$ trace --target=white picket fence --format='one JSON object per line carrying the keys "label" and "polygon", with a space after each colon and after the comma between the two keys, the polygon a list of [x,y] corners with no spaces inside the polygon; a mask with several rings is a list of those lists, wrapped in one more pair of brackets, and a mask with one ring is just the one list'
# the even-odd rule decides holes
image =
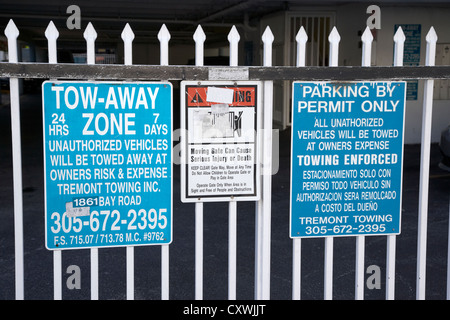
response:
{"label": "white picket fence", "polygon": [[[263,121],[264,135],[263,158],[262,200],[257,202],[255,216],[255,299],[270,299],[271,224],[272,144],[273,81],[264,81],[263,89],[264,93]],[[417,263],[417,299],[425,299],[425,275],[427,235],[428,191],[433,93],[433,79],[425,80],[425,91],[422,135],[419,203],[419,217]],[[23,215],[19,97],[19,89],[18,78],[10,78],[11,121],[12,131],[14,198],[16,299],[24,299]],[[229,300],[236,299],[237,206],[237,202],[231,201],[229,205],[228,296]],[[195,208],[195,299],[203,299],[203,202],[197,202]],[[364,276],[365,236],[357,236],[356,244],[355,285],[355,299],[364,299]],[[396,243],[396,236],[387,236],[386,275],[386,299],[394,299]],[[325,237],[324,299],[333,299],[333,237]],[[292,299],[301,299],[301,239],[293,239],[292,280]],[[161,245],[161,300],[169,299],[169,245]],[[134,247],[126,247],[126,293],[127,299],[134,299]],[[18,30],[12,19],[4,31],[8,39],[9,63],[18,63],[17,46]],[[62,299],[62,251],[57,249],[54,253],[54,299]],[[160,45],[160,66],[169,66],[169,49],[170,33],[164,24],[157,35]],[[54,24],[50,22],[45,32],[48,42],[49,64],[57,64],[57,39],[59,34]],[[91,261],[91,299],[99,299],[98,288],[98,249],[90,249]],[[195,43],[195,66],[203,66],[205,34],[200,25],[192,36]],[[90,22],[84,32],[87,48],[87,64],[95,64],[95,42],[97,34],[93,26]],[[131,65],[134,33],[127,23],[121,35],[124,45],[124,65]],[[274,37],[268,26],[262,36],[263,48],[263,66],[268,67],[272,66],[272,45]],[[330,45],[329,64],[330,68],[338,66],[338,58],[340,35],[334,27],[328,38]],[[362,67],[370,67],[372,39],[371,29],[367,28],[362,36]],[[405,37],[400,27],[394,37],[394,66],[402,66]],[[307,36],[302,26],[296,37],[297,45],[297,66],[301,68],[305,63]],[[228,36],[230,47],[230,66],[238,66],[238,43],[240,39],[238,31],[233,27]],[[427,45],[426,66],[434,66],[437,35],[432,27],[426,37]],[[447,286],[447,297],[450,297],[450,286]]]}

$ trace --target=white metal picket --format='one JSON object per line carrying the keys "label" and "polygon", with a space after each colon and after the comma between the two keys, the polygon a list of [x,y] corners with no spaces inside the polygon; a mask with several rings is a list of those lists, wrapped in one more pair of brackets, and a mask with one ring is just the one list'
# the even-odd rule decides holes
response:
{"label": "white metal picket", "polygon": [[[418,233],[417,264],[417,285],[416,296],[419,301],[425,299],[426,257],[427,231],[428,207],[429,179],[430,156],[431,148],[431,130],[432,118],[433,96],[433,90],[434,80],[425,80],[424,89],[424,100],[423,105],[422,128],[421,151],[420,183],[419,181],[419,210]],[[435,58],[437,35],[433,27],[431,27],[426,37],[427,46],[426,49],[426,65],[431,66],[435,65]]]}
{"label": "white metal picket", "polygon": [[196,202],[195,205],[195,300],[203,300],[203,202]]}
{"label": "white metal picket", "polygon": [[[162,245],[161,248],[161,300],[169,300],[169,245]],[[168,44],[170,40],[171,36],[165,24],[163,24],[158,34],[158,39],[160,42],[160,65],[169,65],[169,48]]]}
{"label": "white metal picket", "polygon": [[229,253],[228,264],[228,300],[236,300],[236,275],[237,253],[237,201],[229,201],[229,230],[228,237],[229,235],[228,246]]}
{"label": "white metal picket", "polygon": [[[292,300],[300,300],[301,296],[301,238],[294,238],[293,241],[293,260],[292,295]],[[296,62],[296,67],[304,67],[306,59],[306,44],[308,37],[305,30],[302,25],[296,36],[297,47]]]}
{"label": "white metal picket", "polygon": [[[386,300],[394,300],[395,296],[395,270],[396,248],[396,235],[388,235],[387,238],[386,270]],[[406,38],[401,27],[399,27],[396,32],[393,38],[394,42],[394,66],[403,66],[403,61],[404,43]]]}
{"label": "white metal picket", "polygon": [[[91,276],[91,300],[98,300],[99,296],[98,289],[99,291],[98,282],[99,277],[98,274],[99,263],[98,261],[98,248],[90,248]],[[95,64],[95,41],[97,37],[97,33],[91,22],[89,22],[83,34],[86,41],[87,55],[87,64]]]}
{"label": "white metal picket", "polygon": [[[324,300],[332,300],[333,282],[333,257],[334,237],[325,237],[325,256],[324,295]],[[341,38],[335,26],[333,28],[328,38],[330,45],[329,62],[329,66],[332,67],[338,66],[339,43]]]}
{"label": "white metal picket", "polygon": [[[62,300],[62,250],[55,250],[53,253],[53,262],[54,268],[53,272],[54,278],[54,300]],[[57,63],[57,46],[56,41],[59,36],[59,32],[51,20],[46,29],[45,34],[48,44],[48,53],[49,63]]]}
{"label": "white metal picket", "polygon": [[[255,220],[255,299],[270,299],[271,190],[272,186],[272,131],[273,81],[264,81],[263,114],[263,132],[258,134],[258,141],[264,141],[262,153],[262,199],[256,202]],[[417,299],[425,299],[426,260],[428,201],[428,190],[430,155],[431,125],[433,102],[433,79],[425,80],[424,90],[419,203],[416,294]],[[11,121],[13,154],[14,208],[16,299],[24,299],[23,220],[19,87],[17,78],[10,78]],[[228,240],[228,299],[232,300],[236,299],[237,223],[237,201],[230,201],[228,212],[229,221]],[[197,202],[195,208],[195,299],[203,299],[203,202]],[[386,299],[391,300],[395,298],[395,276],[396,236],[387,236],[386,273]],[[364,299],[364,276],[365,236],[356,236],[355,299],[359,300]],[[333,253],[334,237],[325,237],[324,283],[324,300],[333,299]],[[301,298],[301,238],[293,239],[292,284],[292,298],[296,300]],[[161,299],[165,300],[169,299],[169,245],[161,245]],[[62,299],[62,250],[55,250],[53,254],[54,278],[54,300]],[[127,299],[134,299],[134,247],[127,247],[126,252],[127,287],[126,292]],[[9,58],[10,63],[18,62],[17,51],[17,39],[19,31],[11,19],[4,32],[8,40]],[[59,32],[51,21],[44,33],[48,41],[49,64],[57,63],[57,41]],[[170,32],[163,24],[157,36],[160,43],[160,66],[169,66],[169,50]],[[91,262],[91,299],[99,299],[98,288],[98,249],[94,248],[90,250]],[[98,35],[90,22],[83,35],[86,41],[87,53],[87,64],[95,64],[95,41]],[[199,24],[193,36],[195,44],[195,66],[203,66],[205,34]],[[263,44],[263,66],[272,66],[272,44],[275,38],[268,26],[261,37]],[[127,23],[121,35],[124,45],[124,65],[132,65],[132,43],[135,35]],[[297,46],[296,67],[305,67],[307,35],[302,26],[296,36]],[[338,67],[339,42],[341,38],[335,26],[328,37],[330,45],[329,67]],[[362,43],[362,66],[367,67],[371,66],[371,49],[373,37],[368,26],[361,37]],[[402,66],[405,35],[400,27],[394,35],[394,67]],[[241,37],[234,26],[228,36],[230,48],[230,67],[238,67],[238,44]],[[433,66],[436,48],[437,36],[432,26],[426,37],[426,66]],[[447,281],[447,299],[450,299],[450,285]],[[446,273],[450,276],[450,267]]]}
{"label": "white metal picket", "polygon": [[[229,229],[228,236],[229,234],[228,255],[228,300],[236,300],[236,268],[237,258],[236,254],[237,248],[237,201],[230,201],[228,213],[229,217]],[[228,35],[228,39],[230,46],[230,66],[238,66],[238,44],[240,40],[240,36],[235,26],[234,25]]]}
{"label": "white metal picket", "polygon": [[[126,249],[126,267],[127,279],[126,284],[127,300],[134,300],[134,247],[129,245]],[[121,37],[124,43],[124,65],[132,65],[132,43],[135,36],[129,24],[127,23],[122,32]]]}
{"label": "white metal picket", "polygon": [[[195,205],[195,299],[199,300],[203,299],[203,203],[198,201]],[[204,58],[203,54],[204,50],[204,43],[206,39],[206,35],[199,24],[193,36],[195,43],[195,66],[203,66],[204,62]]]}
{"label": "white metal picket", "polygon": [[[19,87],[19,78],[10,78],[10,97],[11,115],[12,145],[14,202],[14,223],[15,245],[15,274],[16,300],[24,300],[24,260],[23,237],[23,202],[22,179],[22,160],[21,149],[20,116]],[[18,62],[17,43],[17,39],[19,35],[19,31],[12,20],[10,20],[5,30],[5,34],[8,40],[9,60],[10,63]]]}
{"label": "white metal picket", "polygon": [[[364,300],[364,276],[365,272],[364,268],[365,248],[365,236],[361,235],[356,237],[356,254],[355,277],[355,300]],[[373,37],[370,28],[367,26],[361,38],[362,42],[362,61],[361,65],[364,67],[369,67],[371,64],[371,52]]]}
{"label": "white metal picket", "polygon": [[[262,160],[262,197],[257,203],[257,209],[256,222],[258,245],[257,243],[255,255],[257,258],[256,278],[260,281],[255,282],[256,299],[260,299],[265,300],[270,299],[270,265],[271,221],[271,213],[272,163],[272,138],[273,108],[273,81],[264,81],[263,86],[263,134],[262,138],[264,142],[260,144],[262,148],[263,155]],[[272,66],[272,46],[274,38],[271,28],[267,26],[262,36],[263,48],[263,66]]]}

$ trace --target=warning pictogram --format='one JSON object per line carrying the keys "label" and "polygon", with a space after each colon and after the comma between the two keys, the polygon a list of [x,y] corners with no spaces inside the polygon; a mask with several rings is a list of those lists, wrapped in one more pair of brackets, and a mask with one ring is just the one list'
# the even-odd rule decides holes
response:
{"label": "warning pictogram", "polygon": [[196,92],[192,100],[191,99],[191,103],[202,103],[203,101],[203,100],[198,92]]}

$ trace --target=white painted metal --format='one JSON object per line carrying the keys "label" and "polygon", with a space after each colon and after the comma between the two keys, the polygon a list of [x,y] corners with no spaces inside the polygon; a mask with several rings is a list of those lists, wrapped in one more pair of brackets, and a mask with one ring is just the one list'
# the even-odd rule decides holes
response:
{"label": "white painted metal", "polygon": [[370,66],[371,64],[371,53],[373,38],[373,36],[369,27],[366,27],[365,31],[364,32],[361,37],[362,45],[362,66]]}
{"label": "white painted metal", "polygon": [[171,37],[171,36],[165,24],[163,24],[158,34],[158,39],[160,42],[160,65],[169,65],[169,54],[168,43]]}
{"label": "white painted metal", "polygon": [[[424,91],[421,149],[421,159],[419,193],[419,208],[418,231],[417,266],[417,279],[416,298],[419,300],[425,300],[426,258],[427,230],[428,208],[429,175],[431,140],[432,111],[433,103],[433,90],[434,80],[425,80]],[[435,53],[436,49],[437,35],[433,27],[431,27],[426,37],[427,46],[426,49],[426,66],[435,66]]]}
{"label": "white painted metal", "polygon": [[[203,202],[196,202],[195,205],[195,299],[199,300],[203,299]],[[204,43],[206,39],[206,35],[199,24],[193,36],[195,43],[195,66],[203,66],[204,62]]]}
{"label": "white painted metal", "polygon": [[[99,300],[98,287],[98,248],[90,248],[91,270],[91,300]],[[97,33],[91,22],[89,22],[83,34],[86,41],[87,55],[86,54],[87,60],[87,64],[95,64],[95,41],[97,37]]]}
{"label": "white painted metal", "polygon": [[203,300],[203,203],[198,201],[195,205],[195,300]]}
{"label": "white painted metal", "polygon": [[[163,300],[169,300],[169,245],[161,245],[161,296]],[[160,60],[160,65],[169,65],[169,50],[168,45],[171,35],[164,23],[158,34],[158,39],[160,42],[160,53],[161,51]]]}
{"label": "white painted metal", "polygon": [[229,243],[228,247],[229,251],[228,266],[228,300],[236,300],[236,274],[237,252],[237,201],[229,201]]}
{"label": "white painted metal", "polygon": [[[293,275],[292,298],[294,300],[300,300],[301,296],[301,238],[294,238],[293,241]],[[306,45],[308,37],[302,25],[296,36],[297,47],[296,62],[297,67],[304,67],[306,59]]]}
{"label": "white painted metal", "polygon": [[[255,276],[254,283],[255,281],[254,292],[254,296],[256,300],[260,300],[262,295],[262,289],[260,284],[262,281],[262,226],[263,204],[264,199],[263,196],[260,200],[255,203]],[[261,149],[260,147],[260,152],[263,153],[263,135],[260,131],[258,134],[258,140],[260,143]]]}
{"label": "white painted metal", "polygon": [[99,269],[98,264],[99,266],[98,259],[98,248],[94,248],[90,249],[90,259],[91,265],[90,269],[91,275],[91,300],[98,300],[99,298],[99,290],[98,281],[99,277],[98,270]]}
{"label": "white painted metal", "polygon": [[83,35],[86,41],[87,49],[87,64],[95,64],[95,41],[97,37],[97,32],[96,32],[94,27],[93,27],[92,23],[89,22],[87,26]]}
{"label": "white painted metal", "polygon": [[[54,266],[54,300],[62,300],[62,250],[56,250],[53,252]],[[59,33],[57,29],[51,20],[47,28],[46,27],[45,35],[48,41],[48,53],[49,63],[57,63],[57,48],[56,41],[59,35]]]}
{"label": "white painted metal", "polygon": [[308,37],[305,30],[303,26],[299,29],[299,30],[296,36],[297,48],[296,62],[296,66],[300,67],[301,66],[305,66],[306,60],[306,45],[308,38]]}
{"label": "white painted metal", "polygon": [[[19,78],[10,78],[10,97],[11,119],[12,141],[13,177],[14,201],[14,224],[15,246],[15,280],[16,300],[24,300],[24,262],[23,239],[23,204],[22,181],[22,166],[21,145],[20,122],[19,86]],[[5,34],[8,40],[9,62],[18,62],[17,45],[17,41],[19,30],[11,19],[5,29]]]}
{"label": "white painted metal", "polygon": [[130,246],[129,246],[127,247],[126,248],[126,296],[127,300],[134,300],[134,247]]}
{"label": "white painted metal", "polygon": [[19,35],[19,31],[15,24],[13,20],[11,18],[8,23],[4,31],[4,33],[6,36],[8,40],[8,50],[9,62],[13,63],[18,62],[17,41],[17,39]]}
{"label": "white painted metal", "polygon": [[[259,218],[262,224],[261,233],[261,264],[260,268],[261,276],[261,285],[260,298],[265,300],[270,299],[270,257],[271,253],[270,249],[271,239],[271,206],[272,170],[272,136],[273,114],[273,81],[264,81],[263,116],[263,124],[264,128],[263,137],[263,155],[262,162],[263,166],[262,183],[262,203],[258,204],[262,206],[262,216]],[[263,66],[272,66],[272,47],[274,36],[269,26],[262,35],[263,49]]]}
{"label": "white painted metal", "polygon": [[135,37],[134,33],[131,28],[129,24],[127,23],[124,28],[121,34],[121,37],[124,43],[124,64],[127,65],[132,65],[132,43]]}
{"label": "white painted metal", "polygon": [[[272,135],[272,129],[273,81],[264,81],[263,114],[263,131],[258,140],[263,142],[261,144],[262,160],[262,196],[260,200],[256,202],[255,209],[255,299],[259,300],[264,299],[269,299],[270,295],[270,256],[271,200]],[[272,66],[272,44],[275,37],[268,26],[262,36],[263,46],[263,66]]]}
{"label": "white painted metal", "polygon": [[240,36],[235,26],[234,25],[228,35],[228,39],[230,46],[230,66],[238,66],[238,43],[240,40]]}
{"label": "white painted metal", "polygon": [[262,230],[262,224],[261,220],[262,220],[263,200],[257,201],[255,205],[255,295],[255,300],[261,300],[261,285],[259,285],[262,281],[262,277],[261,264],[262,266],[261,258]]}
{"label": "white painted metal", "polygon": [[[128,246],[126,249],[126,292],[127,300],[134,300],[134,247]],[[124,43],[124,65],[132,65],[132,43],[135,36],[129,24],[127,23],[122,32],[121,37]]]}
{"label": "white painted metal", "polygon": [[386,300],[394,300],[395,296],[395,268],[396,246],[396,235],[388,235],[387,240],[386,275]]}
{"label": "white painted metal", "polygon": [[[365,236],[356,236],[356,254],[355,277],[355,300],[364,300],[364,277],[365,273],[364,271],[365,249]],[[361,38],[362,42],[362,66],[370,66],[371,62],[371,50],[373,38],[371,31],[367,26]]]}
{"label": "white painted metal", "polygon": [[[333,237],[325,237],[325,254],[324,281],[324,300],[332,300],[333,282],[333,252],[334,242]],[[329,61],[329,66],[333,67],[338,65],[338,52],[340,39],[341,39],[336,27],[333,27],[328,39],[330,44]]]}
{"label": "white painted metal", "polygon": [[53,263],[54,283],[54,300],[62,300],[62,250],[55,250],[53,253]]}
{"label": "white painted metal", "polygon": [[201,26],[199,25],[196,30],[193,36],[193,38],[195,42],[195,65],[198,66],[203,66],[204,64],[204,43],[206,39],[206,36]]}
{"label": "white painted metal", "polygon": [[169,300],[169,245],[162,245],[161,248],[161,299],[164,300]]}
{"label": "white painted metal", "polygon": [[297,238],[293,239],[293,276],[292,299],[295,300],[300,300],[301,296],[301,238]]}
{"label": "white painted metal", "polygon": [[404,44],[406,38],[403,31],[401,27],[399,27],[396,32],[393,38],[395,44],[394,49],[394,66],[403,66],[403,62]]}
{"label": "white painted metal", "polygon": [[[274,36],[270,28],[271,27],[266,27],[266,28],[262,36],[263,48],[263,66],[272,66],[272,45],[274,40]],[[270,173],[271,175],[271,171],[266,171],[270,169],[268,167],[267,170],[263,173],[267,174]],[[268,163],[271,164],[271,161]],[[272,127],[272,125],[269,126]]]}
{"label": "white painted metal", "polygon": [[[237,244],[237,201],[229,201],[229,236],[228,269],[228,300],[236,300],[236,282]],[[228,35],[228,39],[230,47],[230,66],[238,66],[238,44],[240,40],[240,36],[235,26],[233,26],[230,31]]]}
{"label": "white painted metal", "polygon": [[332,31],[331,31],[328,39],[330,44],[329,59],[329,67],[338,66],[338,55],[339,43],[341,39],[341,38],[336,28],[337,27],[333,27]]}
{"label": "white painted metal", "polygon": [[[393,300],[395,296],[395,268],[396,246],[396,235],[388,235],[387,238],[386,270],[386,300]],[[403,61],[404,43],[406,38],[401,27],[399,27],[396,32],[394,36],[394,66],[403,66]]]}
{"label": "white painted metal", "polygon": [[57,48],[56,41],[59,36],[59,33],[53,22],[54,21],[50,21],[45,31],[45,37],[47,38],[48,42],[48,53],[49,63],[53,63],[51,64],[57,63]]}
{"label": "white painted metal", "polygon": [[325,254],[324,265],[325,263],[324,272],[324,299],[327,300],[332,300],[333,282],[333,252],[334,242],[332,237],[326,237],[325,240]]}

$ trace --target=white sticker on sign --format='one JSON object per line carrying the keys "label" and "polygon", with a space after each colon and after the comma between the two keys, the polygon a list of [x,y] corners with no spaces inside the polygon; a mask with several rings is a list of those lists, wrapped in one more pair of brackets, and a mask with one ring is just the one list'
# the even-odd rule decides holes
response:
{"label": "white sticker on sign", "polygon": [[88,216],[90,215],[90,207],[73,207],[73,202],[66,202],[66,215],[69,217]]}
{"label": "white sticker on sign", "polygon": [[229,105],[224,103],[220,103],[222,104],[215,104],[211,105],[211,113],[214,114],[221,114],[228,113],[229,111]]}
{"label": "white sticker on sign", "polygon": [[207,90],[207,96],[206,98],[207,102],[211,102],[228,104],[232,104],[234,91],[233,89],[222,88],[212,87],[208,87]]}

